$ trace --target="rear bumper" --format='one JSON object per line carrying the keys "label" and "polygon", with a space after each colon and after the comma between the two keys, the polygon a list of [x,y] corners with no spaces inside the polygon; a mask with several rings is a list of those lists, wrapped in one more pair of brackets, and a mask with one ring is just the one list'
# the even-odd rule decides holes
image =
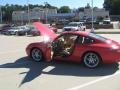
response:
{"label": "rear bumper", "polygon": [[107,55],[103,55],[103,62],[106,63],[113,63],[120,62],[120,50],[115,50],[107,53],[103,53],[105,54]]}

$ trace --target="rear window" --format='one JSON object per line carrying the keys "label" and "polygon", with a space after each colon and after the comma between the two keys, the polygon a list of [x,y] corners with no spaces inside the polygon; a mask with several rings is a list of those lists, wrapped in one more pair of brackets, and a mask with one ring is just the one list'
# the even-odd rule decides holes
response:
{"label": "rear window", "polygon": [[99,40],[104,41],[108,40],[108,39],[99,35],[98,35],[91,33],[87,36],[98,39]]}

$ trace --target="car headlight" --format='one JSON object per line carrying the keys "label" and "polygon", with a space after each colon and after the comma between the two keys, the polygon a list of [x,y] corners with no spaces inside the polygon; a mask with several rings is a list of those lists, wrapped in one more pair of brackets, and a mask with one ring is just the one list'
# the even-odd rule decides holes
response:
{"label": "car headlight", "polygon": [[115,50],[119,48],[117,45],[112,45],[112,49]]}

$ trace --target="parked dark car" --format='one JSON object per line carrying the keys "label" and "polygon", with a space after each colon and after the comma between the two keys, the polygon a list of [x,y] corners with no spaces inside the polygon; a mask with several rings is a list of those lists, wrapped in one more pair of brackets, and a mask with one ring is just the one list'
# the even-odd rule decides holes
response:
{"label": "parked dark car", "polygon": [[5,33],[2,34],[7,35],[15,35],[15,32],[19,29],[16,27],[11,27],[11,28],[3,32]]}
{"label": "parked dark car", "polygon": [[38,36],[40,35],[40,31],[39,31],[34,27],[31,25],[28,26],[29,28],[28,32],[27,30],[27,35]]}
{"label": "parked dark car", "polygon": [[12,27],[8,24],[0,24],[0,34],[4,34],[7,30],[11,28]]}
{"label": "parked dark car", "polygon": [[39,31],[35,29],[31,29],[28,33],[27,31],[27,35],[38,36],[40,36],[40,32]]}

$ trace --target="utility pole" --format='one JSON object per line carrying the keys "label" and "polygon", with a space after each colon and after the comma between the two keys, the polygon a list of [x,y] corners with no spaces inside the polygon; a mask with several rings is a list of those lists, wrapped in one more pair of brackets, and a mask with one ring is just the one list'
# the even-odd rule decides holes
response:
{"label": "utility pole", "polygon": [[44,2],[45,6],[45,22],[47,25],[47,2]]}
{"label": "utility pole", "polygon": [[94,32],[94,22],[93,24],[94,19],[93,12],[94,14],[93,7],[93,0],[91,0],[92,8],[92,14],[91,12],[92,16],[92,25],[91,32]]}
{"label": "utility pole", "polygon": [[2,23],[2,6],[0,4],[0,23]]}
{"label": "utility pole", "polygon": [[24,17],[24,11],[20,12],[22,13],[21,18],[21,23],[23,26],[24,22],[24,19],[23,21]]}
{"label": "utility pole", "polygon": [[28,10],[27,8],[28,14],[28,22],[30,25],[30,11],[29,4],[29,0],[27,0]]}

